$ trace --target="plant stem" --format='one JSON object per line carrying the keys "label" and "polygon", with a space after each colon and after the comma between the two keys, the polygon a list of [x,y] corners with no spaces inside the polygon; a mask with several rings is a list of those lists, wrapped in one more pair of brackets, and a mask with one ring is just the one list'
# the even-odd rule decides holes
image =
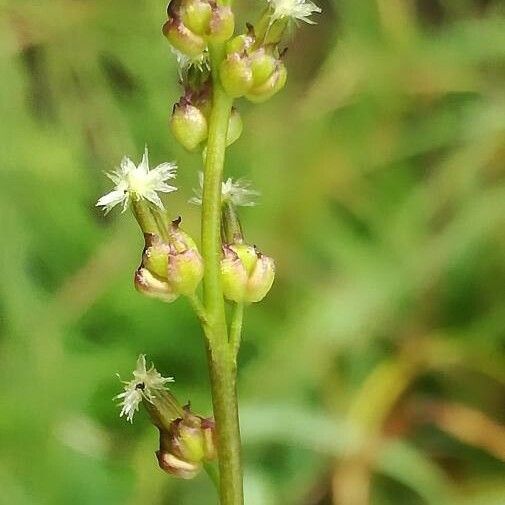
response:
{"label": "plant stem", "polygon": [[219,491],[219,473],[217,469],[214,464],[210,463],[204,463],[203,466],[210,479],[218,491]]}
{"label": "plant stem", "polygon": [[230,345],[232,352],[233,357],[236,361],[241,341],[242,325],[243,321],[244,307],[244,303],[235,303],[230,330],[230,334],[229,339]]}
{"label": "plant stem", "polygon": [[221,186],[225,155],[227,130],[233,100],[226,95],[219,82],[218,69],[224,53],[223,43],[210,46],[210,52],[213,83],[213,104],[210,119],[204,175],[202,211],[202,253],[205,265],[203,292],[203,301],[207,322],[204,326],[208,341],[208,356],[214,414],[216,425],[220,478],[220,491],[221,505],[242,505],[243,501],[239,422],[236,389],[236,366],[229,347],[223,297],[220,276],[221,243],[220,238],[221,203]]}
{"label": "plant stem", "polygon": [[195,293],[194,295],[188,296],[188,301],[189,299],[190,304],[201,323],[203,327],[207,324],[207,318],[205,310],[202,303],[199,298]]}

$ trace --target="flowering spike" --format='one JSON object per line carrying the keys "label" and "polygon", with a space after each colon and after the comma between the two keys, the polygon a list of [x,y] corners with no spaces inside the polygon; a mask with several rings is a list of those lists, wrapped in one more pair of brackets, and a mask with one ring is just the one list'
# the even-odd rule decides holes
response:
{"label": "flowering spike", "polygon": [[137,167],[131,159],[125,156],[121,162],[119,168],[110,173],[105,174],[114,182],[115,186],[113,190],[99,199],[96,205],[103,208],[106,214],[118,204],[122,204],[122,212],[124,212],[132,200],[136,201],[145,200],[163,210],[165,209],[157,193],[160,192],[168,193],[176,190],[177,188],[166,183],[166,181],[175,178],[177,167],[175,163],[163,163],[151,170],[149,168],[147,145],[141,161]]}

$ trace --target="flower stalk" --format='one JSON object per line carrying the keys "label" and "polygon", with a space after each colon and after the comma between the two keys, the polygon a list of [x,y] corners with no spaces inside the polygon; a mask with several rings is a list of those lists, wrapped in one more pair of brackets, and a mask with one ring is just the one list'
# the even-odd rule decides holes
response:
{"label": "flower stalk", "polygon": [[[176,177],[176,163],[163,163],[150,169],[147,147],[138,166],[125,156],[114,171],[107,174],[115,187],[96,202],[106,213],[119,204],[124,212],[129,206],[146,240],[140,263],[134,274],[134,286],[141,294],[165,303],[172,303],[181,296],[186,298],[201,323],[205,338],[212,395],[213,417],[205,418],[192,412],[189,404],[182,408],[166,385],[174,379],[164,377],[152,366],[147,368],[144,354],[140,356],[132,380],[124,383],[124,391],[115,398],[121,400],[121,415],[131,421],[140,404],[146,409],[153,424],[160,432],[160,446],[156,454],[160,468],[169,475],[184,479],[193,479],[204,467],[218,487],[221,505],[244,505],[240,434],[237,395],[237,359],[240,346],[245,306],[262,300],[270,290],[275,276],[275,261],[253,245],[246,243],[237,207],[253,206],[258,195],[247,180],[223,179],[226,148],[239,139],[243,129],[242,117],[233,105],[234,99],[243,97],[255,104],[267,100],[284,88],[287,77],[285,50],[279,47],[285,30],[299,20],[312,24],[311,14],[321,12],[310,0],[270,0],[256,26],[247,23],[247,33],[235,35],[235,16],[228,0],[170,0],[163,31],[178,59],[183,95],[172,111],[170,127],[176,140],[189,152],[201,151],[205,169],[200,175],[200,185],[190,203],[201,205],[201,252],[191,236],[180,228],[181,218],[172,220],[158,193],[169,193],[178,189],[166,182]],[[231,320],[227,321],[225,303],[232,303]],[[211,462],[217,458],[219,473]],[[202,295],[199,287],[203,279]]]}
{"label": "flower stalk", "polygon": [[204,177],[202,204],[202,254],[205,265],[205,271],[203,283],[203,302],[207,317],[207,324],[204,328],[208,339],[208,355],[216,433],[219,455],[220,489],[221,505],[242,505],[243,501],[240,437],[236,383],[237,370],[235,357],[229,346],[223,295],[220,276],[221,248],[221,194],[227,132],[233,101],[222,89],[217,71],[224,56],[224,47],[222,43],[209,46],[213,83],[213,105],[210,119]]}

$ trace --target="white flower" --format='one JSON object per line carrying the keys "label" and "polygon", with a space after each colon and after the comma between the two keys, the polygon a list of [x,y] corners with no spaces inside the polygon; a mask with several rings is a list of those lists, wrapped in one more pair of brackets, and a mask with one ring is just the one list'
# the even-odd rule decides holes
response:
{"label": "white flower", "polygon": [[268,0],[273,12],[271,17],[272,23],[277,20],[282,19],[286,17],[305,22],[309,24],[316,24],[308,17],[314,13],[320,13],[322,9],[309,0]]}
{"label": "white flower", "polygon": [[[232,177],[227,179],[228,180],[222,182],[222,204],[228,201],[237,206],[253,206],[257,203],[253,200],[261,194],[259,192],[250,188],[251,184],[248,180],[240,179],[233,181]],[[199,172],[199,188],[195,188],[194,191],[195,196],[190,199],[189,202],[196,205],[201,205],[202,203],[204,176],[203,172]]]}
{"label": "white flower", "polygon": [[164,378],[152,365],[147,371],[145,355],[139,355],[136,368],[133,372],[133,379],[130,381],[123,381],[124,387],[124,391],[116,396],[114,399],[121,399],[120,405],[122,409],[120,413],[120,417],[125,416],[128,421],[132,422],[134,414],[138,409],[143,397],[152,403],[158,393],[166,390],[165,384],[174,382],[173,377]]}
{"label": "white flower", "polygon": [[165,181],[170,179],[175,178],[177,167],[175,163],[163,163],[151,170],[149,169],[148,150],[146,146],[140,165],[136,166],[129,158],[125,156],[120,163],[120,167],[111,173],[106,174],[115,184],[115,189],[99,199],[96,205],[104,208],[106,214],[114,207],[119,204],[122,204],[122,213],[126,210],[131,198],[138,199],[145,199],[163,210],[164,208],[157,192],[161,192],[168,193],[176,190],[176,187],[168,185]]}

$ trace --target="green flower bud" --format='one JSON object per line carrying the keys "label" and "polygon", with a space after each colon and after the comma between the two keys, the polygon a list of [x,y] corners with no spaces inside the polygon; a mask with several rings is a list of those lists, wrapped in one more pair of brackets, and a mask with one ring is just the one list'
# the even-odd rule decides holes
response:
{"label": "green flower bud", "polygon": [[167,279],[175,292],[188,296],[193,294],[201,281],[203,277],[203,262],[198,250],[190,249],[181,253],[173,253],[169,254]]}
{"label": "green flower bud", "polygon": [[154,275],[146,268],[140,267],[135,274],[134,280],[135,288],[141,293],[147,296],[158,299],[167,303],[170,303],[177,299],[179,295],[173,291],[172,287],[165,281]]}
{"label": "green flower bud", "polygon": [[241,54],[247,52],[251,48],[254,43],[254,37],[249,34],[243,34],[235,37],[227,42],[226,47],[226,54],[228,55],[233,53],[237,53]]}
{"label": "green flower bud", "polygon": [[145,244],[142,260],[142,266],[148,270],[154,275],[161,279],[165,280],[167,276],[167,260],[170,249],[169,245],[163,242],[159,236],[154,234],[146,233],[144,234]]}
{"label": "green flower bud", "polygon": [[275,265],[273,259],[266,256],[261,253],[254,247],[243,244],[234,244],[224,247],[224,256],[221,262],[221,273],[223,292],[225,297],[229,300],[239,303],[251,303],[260,301],[264,298],[272,286],[275,274]]}
{"label": "green flower bud", "polygon": [[183,218],[179,217],[171,222],[171,226],[169,232],[169,242],[172,250],[175,250],[178,254],[186,251],[189,249],[197,250],[196,244],[189,234],[183,231],[180,227],[180,222],[181,224]]}
{"label": "green flower bud", "polygon": [[273,55],[269,54],[263,49],[259,49],[251,55],[251,66],[253,77],[253,86],[258,87],[265,83],[277,69],[277,59]]}
{"label": "green flower bud", "polygon": [[169,237],[170,249],[168,256],[167,280],[174,292],[188,296],[192,295],[195,291],[202,279],[204,270],[203,261],[195,243],[189,235],[182,231],[179,227],[180,219],[173,221]]}
{"label": "green flower bud", "polygon": [[180,19],[174,18],[169,18],[167,22],[163,25],[163,33],[173,47],[185,55],[191,58],[199,58],[207,47],[206,41],[200,36],[190,30],[182,23]]}
{"label": "green flower bud", "polygon": [[242,133],[243,127],[242,120],[240,114],[236,108],[233,108],[230,117],[228,125],[228,129],[227,133],[226,144],[228,146],[232,144],[239,139]]}
{"label": "green flower bud", "polygon": [[257,302],[262,300],[266,295],[270,289],[273,283],[275,275],[275,264],[272,258],[256,253],[258,254],[258,258],[249,276],[247,293],[248,301],[251,302]]}
{"label": "green flower bud", "polygon": [[208,125],[206,117],[199,108],[182,99],[179,103],[175,105],[172,116],[170,120],[170,127],[175,138],[180,142],[183,147],[189,151],[194,151],[207,139],[208,133]]}
{"label": "green flower bud", "polygon": [[187,0],[181,4],[181,19],[185,26],[191,31],[198,35],[202,36],[206,35],[211,21],[212,13],[212,8],[209,2],[200,0]]}
{"label": "green flower bud", "polygon": [[168,431],[160,430],[160,449],[157,454],[160,467],[168,473],[187,479],[194,477],[200,470],[203,462],[209,461],[215,458],[216,452],[214,438],[214,422],[211,418],[205,419],[190,412],[189,404],[183,408],[182,416],[172,422]]}
{"label": "green flower bud", "polygon": [[[276,60],[275,69],[265,81],[252,87],[246,95],[246,98],[253,102],[258,103],[268,100],[270,98],[285,86],[287,79],[287,71],[285,65],[280,60]],[[270,61],[262,61],[258,68],[258,76],[264,77],[267,70],[270,65]]]}
{"label": "green flower bud", "polygon": [[228,40],[233,36],[234,28],[235,29],[233,12],[229,6],[221,6],[217,5],[213,10],[208,33],[208,39],[212,42],[224,42]]}
{"label": "green flower bud", "polygon": [[219,71],[222,85],[226,92],[230,97],[237,98],[242,96],[249,92],[253,84],[253,75],[250,63],[248,57],[243,57],[237,53],[231,53],[221,63]]}
{"label": "green flower bud", "polygon": [[172,222],[166,242],[158,236],[150,233],[145,234],[145,245],[142,257],[142,262],[135,276],[135,285],[140,292],[167,302],[173,301],[181,294],[189,296],[194,293],[203,276],[203,262],[195,243],[190,236],[179,229],[180,218]]}

